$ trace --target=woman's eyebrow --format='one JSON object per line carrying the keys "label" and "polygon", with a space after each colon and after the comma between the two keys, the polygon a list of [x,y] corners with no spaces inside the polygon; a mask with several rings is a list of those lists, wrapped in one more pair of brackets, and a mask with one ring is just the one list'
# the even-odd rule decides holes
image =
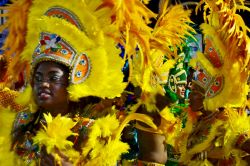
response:
{"label": "woman's eyebrow", "polygon": [[37,71],[36,70],[35,75],[42,75],[42,72]]}
{"label": "woman's eyebrow", "polygon": [[55,74],[60,75],[64,75],[64,72],[60,71],[58,71],[52,70],[54,71],[49,71],[49,73],[47,74],[51,75]]}

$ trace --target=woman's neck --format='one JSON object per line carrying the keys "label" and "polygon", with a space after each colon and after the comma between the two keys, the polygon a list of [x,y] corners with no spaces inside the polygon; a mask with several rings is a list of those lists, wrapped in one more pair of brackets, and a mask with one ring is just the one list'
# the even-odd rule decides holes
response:
{"label": "woman's neck", "polygon": [[63,116],[68,114],[69,112],[70,114],[70,109],[69,105],[64,105],[60,106],[56,106],[52,108],[47,108],[41,109],[44,111],[42,112],[49,113],[54,117],[55,117],[59,114],[61,114]]}

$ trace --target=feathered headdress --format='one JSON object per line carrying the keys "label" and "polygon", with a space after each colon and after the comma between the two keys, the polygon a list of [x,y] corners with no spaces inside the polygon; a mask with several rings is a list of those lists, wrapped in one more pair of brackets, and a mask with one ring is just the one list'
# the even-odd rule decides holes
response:
{"label": "feathered headdress", "polygon": [[[150,19],[158,17],[143,4],[148,1],[134,0],[85,0],[77,1],[55,0],[48,2],[41,0],[20,0],[12,2],[14,3],[7,8],[9,20],[5,26],[12,29],[8,37],[10,40],[17,36],[19,42],[15,43],[15,47],[11,47],[11,41],[7,39],[5,47],[8,51],[5,55],[9,63],[7,75],[13,75],[14,80],[20,70],[26,70],[28,74],[36,65],[42,61],[55,61],[69,67],[70,71],[70,85],[68,89],[71,99],[75,100],[85,96],[114,97],[120,94],[126,86],[122,81],[123,76],[121,71],[123,62],[118,56],[120,52],[115,46],[119,43],[123,45],[125,49],[125,54],[124,59],[128,59],[130,68],[130,81],[135,78],[133,83],[140,86],[143,91],[142,99],[144,97],[142,103],[148,102],[152,103],[154,93],[158,93],[162,88],[159,81],[163,73],[167,73],[174,63],[173,59],[177,56],[177,46],[179,47],[181,43],[185,41],[185,35],[190,35],[189,32],[194,30],[187,24],[191,23],[189,18],[190,12],[184,10],[181,5],[166,8],[168,0],[164,1],[162,11],[154,28],[149,27]],[[86,153],[91,155],[92,159],[99,159],[103,161],[95,151],[103,147],[104,150],[113,148],[118,149],[112,144],[95,144],[90,142]],[[102,130],[105,132],[111,129],[116,130],[114,134],[103,134],[109,141],[119,141],[121,131],[127,123],[126,121],[119,125],[116,121],[115,126],[110,125],[108,130]],[[98,133],[94,129],[90,137],[94,142],[102,132]],[[97,124],[97,128],[103,129],[104,120]],[[164,54],[168,57],[168,61],[164,64]],[[120,151],[126,151],[127,146],[118,146],[123,147]],[[131,69],[135,69],[139,72],[136,73]],[[152,124],[151,127],[156,129],[156,126]],[[32,61],[32,68],[28,66]],[[114,123],[110,118],[106,120]],[[142,119],[145,123],[148,120]],[[9,11],[13,11],[14,15]],[[141,118],[136,117],[137,120]]]}
{"label": "feathered headdress", "polygon": [[[49,3],[39,0],[35,0],[27,4],[22,3],[19,1],[14,1],[12,5],[6,9],[10,12],[16,7],[20,7],[17,11],[13,11],[14,15],[8,14],[9,20],[6,25],[11,30],[4,47],[8,50],[5,56],[9,58],[8,75],[16,76],[20,70],[26,70],[28,74],[36,65],[42,61],[54,61],[68,66],[70,70],[70,85],[68,88],[71,100],[77,100],[82,97],[89,96],[108,97],[112,98],[120,95],[127,84],[122,83],[123,75],[121,70],[123,65],[123,61],[119,56],[120,50],[116,47],[117,42],[107,35],[111,33],[115,34],[119,32],[113,24],[109,15],[102,14],[103,18],[98,18],[98,12],[105,12],[110,9],[104,9],[96,11],[100,3],[84,0],[86,1],[64,2],[57,0]],[[13,38],[16,33],[20,42],[11,47],[9,39]],[[12,28],[14,19],[18,17],[25,22],[18,21],[15,28]],[[104,22],[107,28],[103,28]],[[32,68],[29,67],[32,61]],[[18,26],[23,27],[21,30]],[[24,13],[20,11],[22,9]]]}
{"label": "feathered headdress", "polygon": [[[177,50],[181,48],[181,44],[185,42],[185,38],[192,35],[195,31],[190,25],[192,22],[189,17],[191,12],[187,10],[184,10],[182,5],[178,5],[170,6],[168,0],[164,0],[166,1],[162,1],[161,7],[161,11],[159,12],[155,26],[149,29],[141,30],[141,32],[130,40],[136,40],[137,45],[137,49],[133,49],[133,53],[128,54],[128,59],[130,66],[130,81],[136,86],[140,86],[142,90],[142,96],[138,104],[146,104],[149,108],[151,104],[155,104],[155,96],[157,93],[164,94],[164,91],[161,84],[167,81],[168,79],[169,70],[173,67],[178,56]],[[150,107],[148,110],[152,111]],[[132,49],[128,49],[129,51]],[[149,30],[151,31],[144,31]]]}
{"label": "feathered headdress", "polygon": [[[163,1],[163,7],[158,17],[155,27],[151,28],[149,25],[151,19],[156,19],[157,15],[148,9],[145,5],[149,1],[126,1],[102,0],[94,1],[86,0],[79,2],[64,2],[54,1],[50,3],[46,3],[38,0],[33,1],[23,0],[19,1],[13,1],[13,4],[7,7],[7,11],[13,11],[14,15],[10,13],[5,14],[10,18],[4,27],[12,29],[5,44],[5,48],[8,49],[5,56],[9,58],[9,65],[7,75],[12,75],[14,80],[17,78],[18,71],[23,70],[30,71],[29,65],[32,60],[31,54],[36,61],[33,65],[44,59],[56,60],[72,68],[71,79],[72,84],[69,88],[70,96],[72,100],[76,100],[81,97],[91,95],[102,97],[115,97],[124,89],[125,85],[121,83],[122,75],[119,71],[122,66],[122,62],[115,54],[119,54],[119,50],[115,49],[114,45],[119,43],[123,45],[125,49],[125,59],[129,60],[130,74],[129,81],[132,81],[136,86],[139,85],[147,93],[157,93],[154,91],[162,91],[159,84],[162,80],[162,75],[166,75],[174,62],[170,60],[165,63],[164,60],[164,54],[170,59],[177,56],[177,46],[184,42],[186,36],[191,36],[190,32],[194,31],[189,25],[191,22],[189,18],[190,11],[185,11],[181,5],[178,5],[167,8],[169,0]],[[16,37],[20,40],[12,47],[10,39]],[[46,56],[48,53],[53,56]]]}
{"label": "feathered headdress", "polygon": [[[203,32],[204,36],[205,48],[204,53],[198,53],[196,71],[194,76],[196,81],[194,81],[206,90],[204,103],[205,109],[212,111],[220,107],[229,106],[241,107],[246,100],[247,90],[246,82],[248,77],[250,49],[249,44],[249,37],[246,35],[249,28],[245,25],[243,20],[240,15],[236,14],[236,9],[244,9],[250,11],[244,5],[242,0],[240,3],[237,1],[216,1],[218,0],[208,1],[205,0],[200,3],[205,3],[204,10],[204,17],[206,22],[200,26]],[[208,9],[210,15],[206,15]]]}

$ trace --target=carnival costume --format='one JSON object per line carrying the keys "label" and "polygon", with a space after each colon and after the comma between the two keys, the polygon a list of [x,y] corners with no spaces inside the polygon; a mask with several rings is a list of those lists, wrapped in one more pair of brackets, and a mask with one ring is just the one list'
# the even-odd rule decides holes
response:
{"label": "carnival costume", "polygon": [[[178,130],[174,131],[174,134],[178,135],[178,134],[185,125],[187,118],[187,112],[184,110],[187,109],[188,105],[186,101],[185,96],[182,97],[177,94],[178,93],[177,90],[178,86],[184,86],[186,89],[187,83],[187,68],[184,67],[184,63],[185,55],[184,53],[181,53],[178,58],[174,68],[170,69],[167,85],[164,85],[164,90],[166,91],[166,95],[170,98],[173,103],[169,106],[170,110],[171,113],[177,118],[180,123],[175,124],[176,126],[174,127],[178,126],[179,132]],[[172,144],[168,144],[167,147],[167,152],[168,158],[167,165],[178,165],[179,155],[179,154],[174,147],[176,145]]]}
{"label": "carnival costume", "polygon": [[[46,61],[50,61],[64,65],[68,67],[70,71],[68,93],[71,101],[76,101],[83,97],[89,96],[93,96],[113,98],[119,96],[127,85],[122,82],[123,76],[121,70],[123,65],[123,61],[119,56],[120,51],[117,47],[117,43],[121,38],[119,26],[114,23],[112,12],[106,1],[80,1],[70,2],[54,1],[50,3],[38,0],[32,1],[27,1],[15,1],[10,6],[6,7],[9,13],[9,19],[3,28],[8,27],[10,32],[5,44],[6,51],[4,55],[8,62],[7,75],[11,76],[9,79],[5,80],[4,85],[9,87],[12,80],[15,80],[21,71],[32,74],[37,65],[41,62]],[[60,165],[60,157],[55,152],[55,147],[66,155],[73,164],[90,165],[114,165],[122,153],[128,150],[128,145],[120,141],[121,132],[128,122],[136,117],[142,121],[149,122],[149,125],[155,128],[150,118],[140,115],[133,114],[129,116],[121,123],[116,119],[115,115],[110,115],[104,118],[98,119],[90,129],[92,134],[88,134],[88,140],[84,149],[80,152],[73,150],[73,142],[66,140],[69,135],[77,136],[84,128],[89,127],[91,120],[87,118],[76,117],[76,115],[65,117],[58,116],[54,118],[50,115],[41,115],[31,103],[32,98],[31,88],[26,87],[24,93],[17,95],[16,102],[24,106],[28,107],[28,112],[20,112],[15,120],[14,131],[19,129],[22,130],[33,125],[33,129],[39,129],[36,135],[28,134],[26,138],[20,142],[14,142],[14,148],[17,153],[23,157],[25,164],[39,162],[40,146],[45,145],[47,153],[55,155],[56,160]],[[10,125],[3,131],[1,128],[1,146],[10,146],[10,139],[5,131],[11,131]],[[8,152],[7,148],[3,148],[1,153],[7,154],[0,157],[2,162],[9,155],[13,155],[13,160],[9,160],[8,164],[13,165],[16,161],[21,162],[12,152]],[[8,110],[0,108],[4,115]],[[27,73],[27,82],[31,79]],[[41,127],[41,121],[45,122]],[[144,4],[138,2],[140,6]],[[1,103],[1,107],[6,106]],[[33,114],[29,111],[36,112]]]}
{"label": "carnival costume", "polygon": [[[92,124],[90,119],[79,118],[76,115],[65,117],[59,115],[53,118],[50,114],[40,115],[32,100],[31,88],[26,88],[23,94],[18,95],[16,102],[26,107],[40,118],[41,123],[28,112],[20,112],[14,123],[17,129],[31,123],[40,128],[36,135],[28,135],[24,142],[13,145],[17,151],[21,144],[21,154],[26,161],[31,163],[37,158],[39,163],[39,147],[45,145],[47,153],[54,155],[58,165],[61,158],[56,151],[61,151],[73,164],[88,165],[114,165],[122,153],[126,152],[129,148],[127,144],[120,141],[121,132],[128,122],[132,120],[139,120],[147,124],[157,133],[169,133],[165,125],[167,124],[172,127],[175,121],[173,116],[168,117],[169,113],[167,106],[163,114],[168,120],[158,129],[149,117],[140,114],[134,113],[141,104],[146,105],[148,111],[160,111],[155,106],[155,95],[164,93],[163,89],[160,84],[161,80],[167,79],[167,73],[174,63],[173,57],[177,57],[177,48],[184,40],[186,35],[191,36],[190,31],[194,30],[188,25],[190,21],[189,17],[190,12],[183,10],[182,6],[178,5],[168,8],[168,1],[164,1],[162,10],[154,28],[149,27],[150,20],[158,17],[143,4],[148,1],[121,1],[105,0],[63,1],[55,0],[48,3],[41,0],[19,0],[6,7],[8,20],[2,28],[9,28],[9,34],[4,45],[5,51],[4,56],[8,63],[6,76],[8,76],[3,85],[8,87],[18,79],[19,73],[25,71],[27,83],[31,79],[30,75],[34,70],[38,63],[45,61],[53,61],[68,67],[70,72],[69,79],[70,84],[68,88],[69,97],[71,101],[78,101],[81,97],[92,96],[112,98],[119,96],[127,85],[122,82],[123,76],[121,69],[126,58],[128,60],[130,69],[129,81],[142,89],[142,95],[139,101],[132,109],[132,113],[126,116],[120,123],[114,115],[98,119]],[[74,143],[66,139],[71,135],[78,137],[79,130],[90,126],[87,142],[80,152],[73,148]],[[10,143],[6,133],[11,130],[10,125],[5,130],[1,130],[1,146],[7,147]],[[0,152],[11,156],[13,160],[9,160],[9,164],[13,165],[15,161],[22,162],[11,152],[4,148]],[[120,51],[117,46],[119,42],[125,48],[124,61],[119,56]],[[163,55],[168,56],[168,62],[164,62]],[[1,113],[8,113],[8,109],[1,109]],[[26,148],[30,153],[23,152],[22,148]],[[0,157],[0,160],[4,159],[5,155]],[[54,131],[60,132],[57,135]],[[13,115],[9,113],[12,119]]]}
{"label": "carnival costume", "polygon": [[[169,5],[169,2],[170,1],[162,1],[160,15],[153,29],[153,37],[151,41],[151,51],[144,52],[148,49],[139,48],[137,56],[133,57],[131,66],[133,73],[130,78],[133,85],[141,87],[142,91],[141,97],[136,105],[131,110],[135,110],[141,105],[145,105],[146,110],[149,112],[158,112],[162,116],[166,123],[161,125],[167,128],[163,128],[159,127],[158,130],[153,130],[145,128],[137,124],[137,128],[150,132],[163,134],[164,133],[172,135],[167,132],[168,125],[171,126],[176,122],[176,120],[169,110],[171,108],[167,107],[162,110],[156,107],[156,95],[160,94],[164,96],[166,92],[162,86],[168,82],[170,68],[171,70],[174,66],[179,57],[178,54],[178,50],[182,48],[182,44],[188,36],[194,37],[191,35],[196,31],[188,24],[193,22],[189,19],[190,11],[185,11],[182,5]],[[176,30],[176,26],[181,29]],[[178,15],[174,14],[178,11]],[[161,40],[154,40],[159,38]],[[181,26],[182,23],[185,26]],[[159,46],[161,49],[157,49]],[[170,7],[166,8],[168,6]]]}
{"label": "carnival costume", "polygon": [[[203,105],[204,107],[201,112],[193,112],[189,109],[188,121],[182,135],[179,139],[179,147],[181,154],[180,162],[185,165],[247,165],[247,163],[242,159],[250,154],[242,149],[240,145],[250,138],[250,121],[245,112],[246,98],[248,88],[246,83],[249,72],[249,38],[246,31],[249,31],[241,17],[235,12],[241,9],[249,11],[244,5],[243,1],[200,1],[200,5],[204,3],[204,18],[206,22],[200,26],[203,33],[205,46],[204,53],[198,53],[197,58],[191,63],[195,70],[193,83],[199,85],[205,92],[200,92],[204,97]],[[208,9],[210,15],[206,15]]]}

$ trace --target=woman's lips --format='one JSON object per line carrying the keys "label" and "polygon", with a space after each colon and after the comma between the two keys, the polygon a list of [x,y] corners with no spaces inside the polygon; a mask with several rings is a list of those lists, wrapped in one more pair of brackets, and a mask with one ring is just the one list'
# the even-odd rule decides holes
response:
{"label": "woman's lips", "polygon": [[47,100],[51,95],[47,93],[42,92],[42,93],[39,94],[39,98],[43,100]]}
{"label": "woman's lips", "polygon": [[41,98],[39,99],[46,100],[51,97],[51,92],[48,90],[41,90],[40,92],[39,90],[38,97]]}

